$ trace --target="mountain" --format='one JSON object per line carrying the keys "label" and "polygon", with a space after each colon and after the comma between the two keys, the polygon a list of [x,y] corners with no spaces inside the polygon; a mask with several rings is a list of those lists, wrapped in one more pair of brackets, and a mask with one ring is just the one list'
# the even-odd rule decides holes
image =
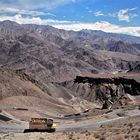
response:
{"label": "mountain", "polygon": [[[30,25],[21,25],[11,21],[0,22],[0,105],[1,109],[13,108],[12,109],[11,113],[18,118],[25,120],[29,120],[33,116],[42,117],[47,114],[58,117],[70,114],[77,115],[77,113],[82,112],[88,109],[91,110],[99,107],[104,109],[108,109],[112,106],[115,108],[125,105],[130,105],[133,103],[137,104],[140,100],[136,98],[140,93],[139,65],[140,63],[140,52],[139,48],[140,44],[139,40],[140,38],[126,35],[107,33],[100,31],[82,30],[78,32],[61,30],[50,26]],[[24,113],[19,113],[19,110],[24,110]]]}
{"label": "mountain", "polygon": [[35,78],[35,80],[46,83],[49,82],[64,81],[75,78],[77,75],[86,76],[91,76],[92,74],[104,72],[111,72],[123,70],[128,70],[135,67],[139,63],[140,59],[140,52],[139,48],[140,44],[139,38],[126,35],[122,35],[107,33],[100,31],[82,30],[78,32],[61,30],[50,26],[33,25],[21,25],[11,21],[4,21],[0,23],[0,63],[1,67],[7,67],[14,70],[21,70],[28,75]]}

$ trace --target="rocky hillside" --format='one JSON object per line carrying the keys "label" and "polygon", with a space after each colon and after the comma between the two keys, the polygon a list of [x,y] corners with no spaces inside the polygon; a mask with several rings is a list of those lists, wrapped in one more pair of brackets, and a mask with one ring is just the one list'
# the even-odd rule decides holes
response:
{"label": "rocky hillside", "polygon": [[0,66],[5,68],[6,67],[16,70],[21,70],[25,73],[31,77],[34,77],[34,79],[43,83],[69,80],[74,78],[78,75],[85,76],[90,76],[95,73],[120,71],[128,70],[135,67],[140,61],[140,49],[139,51],[140,42],[138,37],[125,36],[125,35],[110,34],[99,31],[91,31],[83,30],[78,32],[70,31],[66,31],[57,29],[50,26],[28,25],[21,25],[14,22],[8,21],[0,22]]}
{"label": "rocky hillside", "polygon": [[130,72],[140,72],[140,64],[139,64],[134,67],[135,68],[130,69],[129,73]]}
{"label": "rocky hillside", "polygon": [[95,105],[92,105],[87,102],[80,103],[83,100],[78,100],[78,98],[74,97],[72,92],[64,87],[60,85],[51,83],[45,84],[37,82],[27,75],[21,72],[17,71],[15,72],[10,70],[10,71],[6,69],[0,69],[0,111],[3,107],[3,109],[14,108],[18,108],[30,110],[34,110],[42,112],[47,112],[48,114],[52,114],[56,116],[59,114],[63,114],[74,113],[78,111],[93,107]]}
{"label": "rocky hillside", "polygon": [[[81,98],[89,101],[100,105],[104,108],[110,108],[114,107],[115,108],[121,106],[127,105],[130,103],[131,105],[132,101],[131,96],[136,96],[140,95],[140,84],[139,82],[134,80],[135,79],[129,79],[121,77],[117,78],[111,78],[89,77],[82,77],[78,76],[72,81],[67,81],[60,84],[74,92],[74,96],[78,97],[82,97]],[[133,98],[134,100],[134,97]]]}

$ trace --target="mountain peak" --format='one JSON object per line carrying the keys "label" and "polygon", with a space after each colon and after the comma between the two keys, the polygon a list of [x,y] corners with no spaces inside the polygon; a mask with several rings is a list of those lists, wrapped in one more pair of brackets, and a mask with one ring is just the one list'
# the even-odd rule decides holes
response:
{"label": "mountain peak", "polygon": [[20,27],[20,24],[17,23],[13,21],[7,20],[0,22],[0,24],[2,27],[11,28],[11,29],[15,28]]}

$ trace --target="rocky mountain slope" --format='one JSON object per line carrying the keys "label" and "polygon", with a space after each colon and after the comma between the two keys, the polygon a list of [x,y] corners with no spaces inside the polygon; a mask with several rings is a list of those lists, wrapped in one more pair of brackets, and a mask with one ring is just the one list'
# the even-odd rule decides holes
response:
{"label": "rocky mountain slope", "polygon": [[46,84],[40,83],[34,80],[30,77],[23,73],[18,71],[15,72],[10,70],[10,71],[6,69],[0,69],[0,110],[3,109],[14,108],[26,110],[26,109],[31,111],[31,110],[43,112],[47,112],[47,114],[54,114],[52,115],[56,116],[59,114],[63,114],[74,113],[78,111],[85,110],[83,109],[94,107],[94,105],[87,102],[83,100],[83,104],[77,97],[74,97],[72,92],[64,87],[60,85],[54,83],[50,83]]}
{"label": "rocky mountain slope", "polygon": [[108,78],[94,77],[82,77],[78,76],[72,81],[67,81],[60,84],[74,92],[74,96],[78,97],[82,97],[81,98],[97,104],[102,106],[104,108],[112,108],[112,106],[116,108],[117,107],[124,105],[127,105],[132,103],[130,96],[136,96],[140,95],[140,83],[133,79],[131,79],[120,77],[112,77]]}
{"label": "rocky mountain slope", "polygon": [[122,35],[110,34],[99,31],[93,31],[83,30],[78,32],[70,31],[66,31],[57,29],[50,26],[28,25],[21,25],[14,22],[8,21],[0,22],[0,64],[2,67],[6,67],[17,70],[21,70],[32,77],[38,81],[42,82],[63,81],[74,78],[78,75],[91,75],[95,73],[106,72],[111,72],[123,70],[128,70],[138,64],[140,60],[140,49],[139,51],[140,42],[138,37],[134,37]]}
{"label": "rocky mountain slope", "polygon": [[90,109],[99,107],[100,108],[115,108],[127,105],[136,104],[138,103],[137,96],[140,95],[140,82],[136,80],[132,79],[126,78],[120,77],[122,78],[105,77],[107,78],[99,77],[85,77],[77,76],[75,80],[67,81],[60,83],[43,83],[35,80],[23,72],[19,70],[14,71],[12,70],[0,68],[0,109],[2,108],[6,109],[9,108],[21,108],[30,110],[34,110],[42,112],[46,112],[49,114],[58,115],[67,114],[71,114]]}

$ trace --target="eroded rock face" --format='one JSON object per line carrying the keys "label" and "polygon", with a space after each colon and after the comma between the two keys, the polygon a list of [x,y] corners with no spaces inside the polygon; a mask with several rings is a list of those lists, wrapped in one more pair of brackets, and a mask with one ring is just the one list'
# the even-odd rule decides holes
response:
{"label": "eroded rock face", "polygon": [[97,103],[101,105],[103,109],[111,109],[112,107],[116,107],[126,105],[130,99],[129,98],[127,95],[128,94],[133,95],[131,96],[140,95],[140,83],[132,79],[118,78],[95,78],[83,77],[77,76],[75,80],[73,81],[65,82],[61,84],[63,85],[69,89],[70,89],[75,92],[75,96],[79,96],[91,102]]}

